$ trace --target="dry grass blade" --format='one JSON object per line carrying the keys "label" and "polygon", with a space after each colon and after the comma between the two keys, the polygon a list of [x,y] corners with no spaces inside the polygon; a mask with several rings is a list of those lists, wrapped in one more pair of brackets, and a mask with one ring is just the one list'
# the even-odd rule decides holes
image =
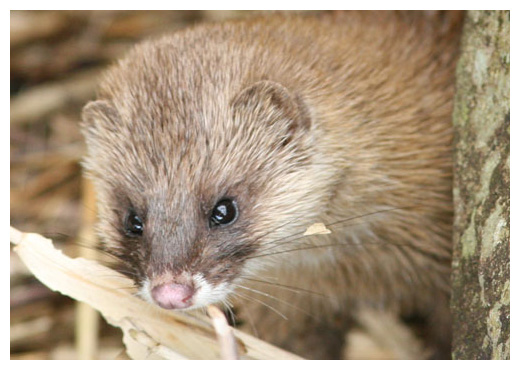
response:
{"label": "dry grass blade", "polygon": [[223,312],[217,307],[213,305],[207,307],[208,314],[211,318],[217,335],[217,337],[221,347],[222,359],[227,360],[238,360],[238,350],[237,346],[236,341],[233,334],[233,330],[228,324],[225,316]]}

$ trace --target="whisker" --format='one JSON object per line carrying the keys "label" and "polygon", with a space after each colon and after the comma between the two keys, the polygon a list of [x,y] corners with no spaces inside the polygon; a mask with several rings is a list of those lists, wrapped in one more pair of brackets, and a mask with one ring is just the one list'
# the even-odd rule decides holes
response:
{"label": "whisker", "polygon": [[114,289],[117,289],[115,290],[122,291],[126,291],[132,293],[134,292],[136,288],[134,287],[119,287]]}
{"label": "whisker", "polygon": [[[244,305],[240,307],[243,309],[244,313],[247,317],[247,319],[251,327],[253,334],[257,337],[259,337],[259,333],[257,329],[256,325],[253,319],[252,320],[252,316],[248,306],[246,305]],[[233,294],[237,293],[235,292],[231,293]]]}
{"label": "whisker", "polygon": [[226,299],[225,298],[222,302],[223,305],[225,310],[227,313],[226,317],[228,318],[228,321],[231,321],[232,326],[236,328],[235,314],[234,314],[231,303]]}
{"label": "whisker", "polygon": [[[264,254],[257,255],[253,255],[245,258],[246,260],[249,259],[253,259],[262,257],[266,257],[280,254],[299,251],[314,249],[327,248],[329,248],[341,246],[352,246],[354,245],[344,244],[330,244],[326,245],[310,245],[306,247],[284,250],[280,251],[276,251]],[[307,245],[309,244],[305,244],[303,245]]]}
{"label": "whisker", "polygon": [[256,302],[261,304],[270,309],[281,317],[286,320],[288,320],[288,318],[280,312],[271,306],[264,302],[253,297],[247,295],[242,292],[243,293],[240,293],[235,290],[234,293],[235,294],[239,297],[247,300]]}
{"label": "whisker", "polygon": [[404,248],[413,249],[413,251],[418,253],[425,257],[440,260],[450,258],[448,257],[446,258],[437,254],[423,250],[415,248],[411,245],[403,245],[382,241],[378,242],[368,243],[367,242],[359,243],[341,243],[321,245],[312,245],[307,243],[299,245],[306,245],[306,247],[297,248],[278,251],[246,257],[245,259],[252,259],[293,252],[307,250],[324,248],[345,247],[357,247],[357,249],[361,249],[365,250],[367,246],[373,247],[380,246],[392,246],[398,248]]}
{"label": "whisker", "polygon": [[256,282],[273,286],[278,288],[283,289],[294,292],[295,293],[308,293],[313,294],[319,296],[323,298],[331,298],[321,293],[309,290],[302,288],[291,286],[286,285],[278,283],[268,281],[264,280],[256,279],[245,277],[241,277],[242,279],[254,282]]}
{"label": "whisker", "polygon": [[112,251],[106,248],[99,246],[93,246],[80,243],[75,243],[74,246],[84,249],[89,250],[93,250],[100,253],[101,255],[115,259],[119,261],[120,260],[120,256],[119,256]]}
{"label": "whisker", "polygon": [[335,225],[350,221],[352,220],[370,216],[378,214],[396,211],[401,210],[417,208],[422,207],[420,206],[406,206],[404,207],[397,207],[376,211],[370,212],[362,215],[354,216],[350,218],[345,219],[334,222],[327,225],[325,226],[330,227],[335,226]]}
{"label": "whisker", "polygon": [[129,270],[123,269],[119,267],[115,267],[113,270],[123,275],[128,278],[132,278],[139,279],[139,274],[132,270]]}
{"label": "whisker", "polygon": [[[407,207],[398,207],[382,210],[372,212],[364,214],[351,217],[337,221],[329,223],[324,226],[331,229],[340,224],[344,224],[354,220],[357,220],[366,217],[372,216],[378,214],[400,210],[421,207],[419,206],[411,206]],[[303,234],[305,230],[304,230],[299,233],[290,235],[276,240],[265,243],[264,245],[267,245],[276,243],[276,245],[272,247],[262,250],[264,252],[270,249],[275,248],[282,244],[279,242],[289,239],[289,243],[295,241],[309,237]],[[348,224],[344,226],[353,226],[359,224]],[[297,238],[291,239],[293,237]],[[265,234],[268,235],[269,233]]]}
{"label": "whisker", "polygon": [[[262,252],[265,252],[283,245],[297,241],[308,237],[311,235],[303,235],[305,230],[300,231],[300,232],[271,241],[262,244],[265,245],[275,244],[270,247],[262,250]],[[345,219],[333,222],[325,225],[328,228],[332,228],[339,224],[349,222],[376,214],[410,208],[417,207],[419,206],[412,206],[408,207],[398,207],[376,211],[369,213],[355,216]],[[250,245],[255,245],[256,242],[262,238],[292,223],[296,222],[300,218],[296,217],[276,227],[275,227],[260,235],[246,244]],[[350,227],[364,224],[370,221],[358,223],[350,223],[346,225]],[[219,248],[228,243],[228,241],[224,241],[215,248]],[[250,257],[246,259],[252,258]]]}
{"label": "whisker", "polygon": [[[248,242],[248,244],[253,245],[259,240],[268,235],[294,222],[299,219],[296,216],[295,218],[276,227],[267,231],[268,232],[263,233],[256,237],[250,242]],[[223,243],[218,244],[216,248],[220,248],[228,242],[226,241],[221,242]],[[297,213],[294,215],[302,214],[306,214],[304,213]],[[295,234],[298,235],[300,234]]]}
{"label": "whisker", "polygon": [[311,317],[312,318],[316,319],[316,317],[310,313],[304,310],[299,307],[279,298],[269,294],[252,288],[237,284],[234,285],[239,288],[240,288],[262,295],[266,297],[274,300],[278,302],[286,305],[307,315]]}
{"label": "whisker", "polygon": [[[283,240],[288,238],[284,238],[286,237],[270,242],[264,244],[266,245],[276,243],[276,245],[270,247],[263,250],[261,251],[263,252],[288,244],[293,243],[302,239],[307,239],[314,235],[303,235],[303,231],[302,233],[295,235],[300,237],[292,239],[279,242],[279,240]],[[349,227],[354,226],[363,225],[369,222],[370,221],[366,221],[366,222],[344,225]],[[328,227],[330,226],[326,225],[324,226]],[[332,230],[335,231],[337,230]]]}
{"label": "whisker", "polygon": [[[254,244],[255,243],[262,238],[294,222],[298,219],[296,218],[294,218],[294,219],[282,224],[278,226],[273,229],[271,229],[265,233],[262,234],[253,240],[250,244]],[[300,234],[296,234],[294,235],[298,235]],[[267,244],[269,244],[268,242]]]}

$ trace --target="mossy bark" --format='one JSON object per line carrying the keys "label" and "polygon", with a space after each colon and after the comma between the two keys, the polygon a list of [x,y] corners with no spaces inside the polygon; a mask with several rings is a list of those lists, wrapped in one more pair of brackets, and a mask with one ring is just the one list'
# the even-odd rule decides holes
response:
{"label": "mossy bark", "polygon": [[452,305],[454,324],[453,359],[510,359],[510,352],[510,178],[510,11],[469,11],[467,15],[461,47],[461,56],[457,69],[457,89],[454,111],[455,143],[455,164],[454,199],[455,204],[454,251],[452,283],[453,288]]}

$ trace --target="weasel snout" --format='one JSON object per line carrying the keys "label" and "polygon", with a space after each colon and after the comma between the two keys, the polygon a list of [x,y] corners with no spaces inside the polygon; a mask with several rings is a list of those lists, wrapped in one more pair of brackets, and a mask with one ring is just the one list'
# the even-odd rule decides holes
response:
{"label": "weasel snout", "polygon": [[180,284],[172,282],[173,283],[166,283],[156,286],[151,289],[151,295],[156,304],[165,309],[182,309],[189,308],[193,304],[192,300],[194,293],[194,287],[191,285]]}
{"label": "weasel snout", "polygon": [[199,308],[225,300],[228,294],[232,292],[232,284],[226,282],[210,283],[204,278],[202,274],[196,274],[192,275],[188,273],[173,274],[172,272],[161,275],[147,278],[143,283],[140,290],[140,294],[145,300],[162,308],[178,310]]}

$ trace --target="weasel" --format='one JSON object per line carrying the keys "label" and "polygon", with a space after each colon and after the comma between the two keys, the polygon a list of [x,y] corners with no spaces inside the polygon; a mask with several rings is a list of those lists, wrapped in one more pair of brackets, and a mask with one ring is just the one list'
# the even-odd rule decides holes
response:
{"label": "weasel", "polygon": [[[133,279],[145,299],[166,309],[191,309],[215,303],[238,307],[238,316],[255,335],[309,358],[338,358],[356,312],[368,309],[394,313],[400,317],[421,319],[423,338],[435,357],[449,357],[450,319],[449,309],[452,213],[452,134],[451,119],[455,64],[461,23],[426,13],[366,12],[316,17],[275,16],[201,25],[137,45],[127,56],[107,71],[100,85],[97,98],[83,109],[82,126],[88,149],[84,164],[98,191],[101,236],[108,252],[117,258],[120,271]],[[308,226],[323,222],[330,234],[302,236]]]}

